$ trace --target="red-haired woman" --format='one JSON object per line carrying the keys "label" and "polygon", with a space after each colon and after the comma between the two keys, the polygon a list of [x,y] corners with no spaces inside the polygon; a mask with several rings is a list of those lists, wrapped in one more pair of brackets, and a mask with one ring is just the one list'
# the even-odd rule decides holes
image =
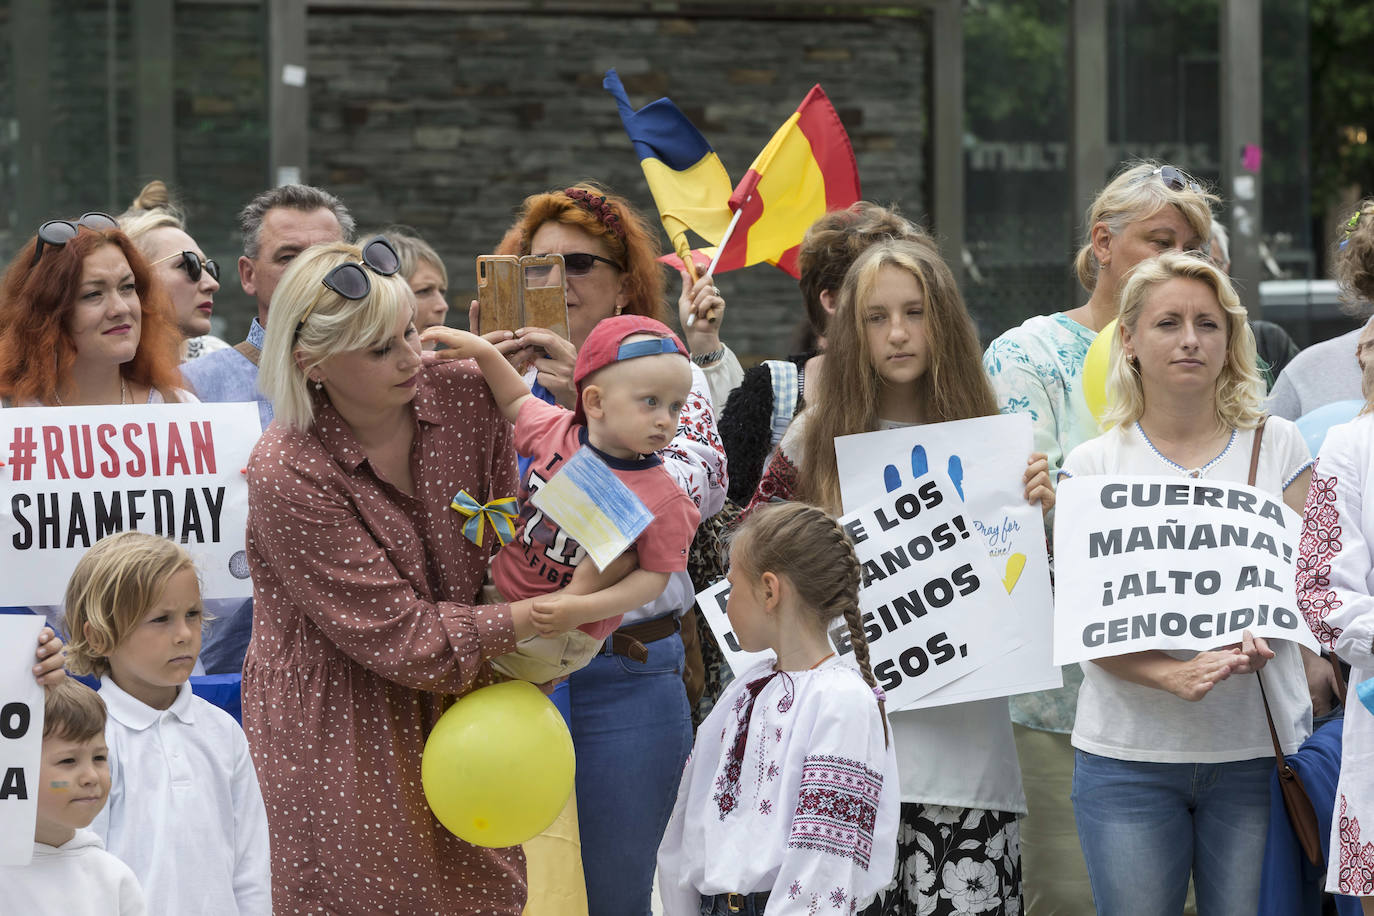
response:
{"label": "red-haired woman", "polygon": [[[177,366],[181,336],[173,317],[172,306],[142,255],[109,215],[90,212],[77,221],[51,220],[19,251],[0,281],[0,407],[26,407],[156,403],[196,400],[182,385]],[[61,607],[31,609],[46,616],[60,632]]]}
{"label": "red-haired woman", "polygon": [[0,283],[0,394],[6,406],[63,406],[148,403],[195,400],[183,388],[177,365],[180,335],[172,318],[172,306],[142,255],[110,216],[92,213],[75,222],[51,220],[18,252]]}
{"label": "red-haired woman", "polygon": [[[656,851],[675,800],[679,779],[692,742],[690,711],[682,677],[686,657],[678,619],[694,605],[694,589],[686,573],[676,573],[659,599],[627,615],[601,655],[571,677],[572,732],[577,753],[576,797],[590,913],[594,916],[649,912]],[[644,219],[624,200],[593,185],[583,184],[528,197],[498,248],[500,254],[561,254],[565,261],[570,341],[538,327],[490,337],[517,367],[527,367],[527,380],[536,396],[572,408],[576,396],[572,376],[577,351],[598,321],[616,314],[644,315],[666,321],[664,276],[656,240]],[[694,365],[692,391],[682,411],[676,437],[650,461],[660,461],[708,519],[725,503],[725,454],[717,432],[705,375]],[[683,291],[701,309],[723,305],[707,281]],[[521,460],[521,479],[529,470]]]}

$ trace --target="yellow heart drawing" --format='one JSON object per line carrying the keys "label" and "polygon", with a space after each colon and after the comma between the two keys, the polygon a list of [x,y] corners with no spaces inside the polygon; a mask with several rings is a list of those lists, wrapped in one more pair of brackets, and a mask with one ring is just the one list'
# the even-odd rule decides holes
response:
{"label": "yellow heart drawing", "polygon": [[1025,555],[1021,553],[1015,553],[1008,557],[1003,583],[1008,595],[1013,591],[1024,569],[1026,561]]}

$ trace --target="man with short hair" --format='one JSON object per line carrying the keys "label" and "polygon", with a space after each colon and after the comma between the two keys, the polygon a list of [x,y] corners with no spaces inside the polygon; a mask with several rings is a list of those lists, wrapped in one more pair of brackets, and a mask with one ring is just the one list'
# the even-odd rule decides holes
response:
{"label": "man with short hair", "polygon": [[[263,430],[273,419],[273,406],[257,386],[258,366],[272,296],[289,263],[304,250],[317,244],[351,240],[356,225],[340,199],[319,188],[295,184],[277,187],[257,195],[239,214],[244,252],[237,262],[242,289],[257,300],[258,314],[252,322],[246,339],[232,348],[215,351],[181,365],[181,373],[203,402],[256,402]],[[232,600],[206,601],[216,619],[202,639],[201,659],[208,674],[240,672],[251,632],[252,603]]]}
{"label": "man with short hair", "polygon": [[264,430],[273,417],[272,405],[257,388],[258,365],[272,294],[291,260],[312,245],[351,240],[356,225],[343,203],[331,193],[311,186],[295,184],[273,188],[258,195],[244,207],[239,216],[245,253],[237,260],[242,289],[257,300],[258,314],[252,323],[246,340],[230,349],[218,351],[183,364],[181,372],[203,402],[256,401]]}

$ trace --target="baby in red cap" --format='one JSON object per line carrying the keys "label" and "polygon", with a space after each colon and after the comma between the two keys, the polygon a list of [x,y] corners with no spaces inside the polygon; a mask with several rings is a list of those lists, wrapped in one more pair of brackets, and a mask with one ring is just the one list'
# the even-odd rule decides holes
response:
{"label": "baby in red cap", "polygon": [[[521,642],[516,651],[494,660],[492,665],[509,676],[542,684],[587,665],[626,613],[659,597],[673,572],[686,570],[688,550],[701,517],[695,505],[666,472],[656,453],[676,436],[678,417],[691,388],[692,377],[686,348],[665,324],[642,316],[620,315],[598,321],[579,352],[574,371],[577,401],[574,411],[544,402],[530,393],[520,375],[489,341],[466,332],[440,326],[428,328],[421,338],[439,344],[439,359],[474,358],[504,415],[515,424],[514,448],[531,459],[520,489],[521,508],[513,539],[492,560],[493,579],[503,602],[548,595],[533,604],[531,618],[539,635]],[[647,508],[654,519],[634,542],[639,567],[613,585],[591,594],[571,594],[566,590],[575,567],[587,556],[583,548],[528,499],[586,445]]]}

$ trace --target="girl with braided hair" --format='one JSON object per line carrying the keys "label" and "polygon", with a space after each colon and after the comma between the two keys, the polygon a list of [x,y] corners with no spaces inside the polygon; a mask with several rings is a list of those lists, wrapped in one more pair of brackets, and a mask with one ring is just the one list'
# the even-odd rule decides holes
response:
{"label": "girl with braided hair", "polygon": [[[748,518],[732,539],[727,614],[742,649],[773,653],[731,683],[700,728],[679,789],[676,805],[657,858],[665,916],[738,913],[748,916],[815,913],[820,906],[850,914],[889,882],[895,863],[899,805],[896,755],[889,737],[882,693],[873,677],[858,607],[859,563],[840,525],[823,510],[797,502],[762,507]],[[859,670],[837,658],[826,631],[836,617],[844,618]]]}
{"label": "girl with braided hair", "polygon": [[[750,508],[778,498],[808,500],[836,516],[841,514],[840,484],[833,442],[837,436],[996,414],[996,400],[980,359],[977,335],[950,271],[931,241],[917,238],[876,242],[854,261],[840,288],[837,310],[829,321],[826,367],[769,462]],[[943,916],[967,911],[997,916],[1020,916],[1022,900],[1018,818],[1027,811],[1006,699],[992,699],[893,713],[890,720],[901,773],[901,805],[897,877],[864,912],[864,916]],[[1048,509],[1053,503],[1045,454],[1031,454],[1023,478],[1026,499]]]}

